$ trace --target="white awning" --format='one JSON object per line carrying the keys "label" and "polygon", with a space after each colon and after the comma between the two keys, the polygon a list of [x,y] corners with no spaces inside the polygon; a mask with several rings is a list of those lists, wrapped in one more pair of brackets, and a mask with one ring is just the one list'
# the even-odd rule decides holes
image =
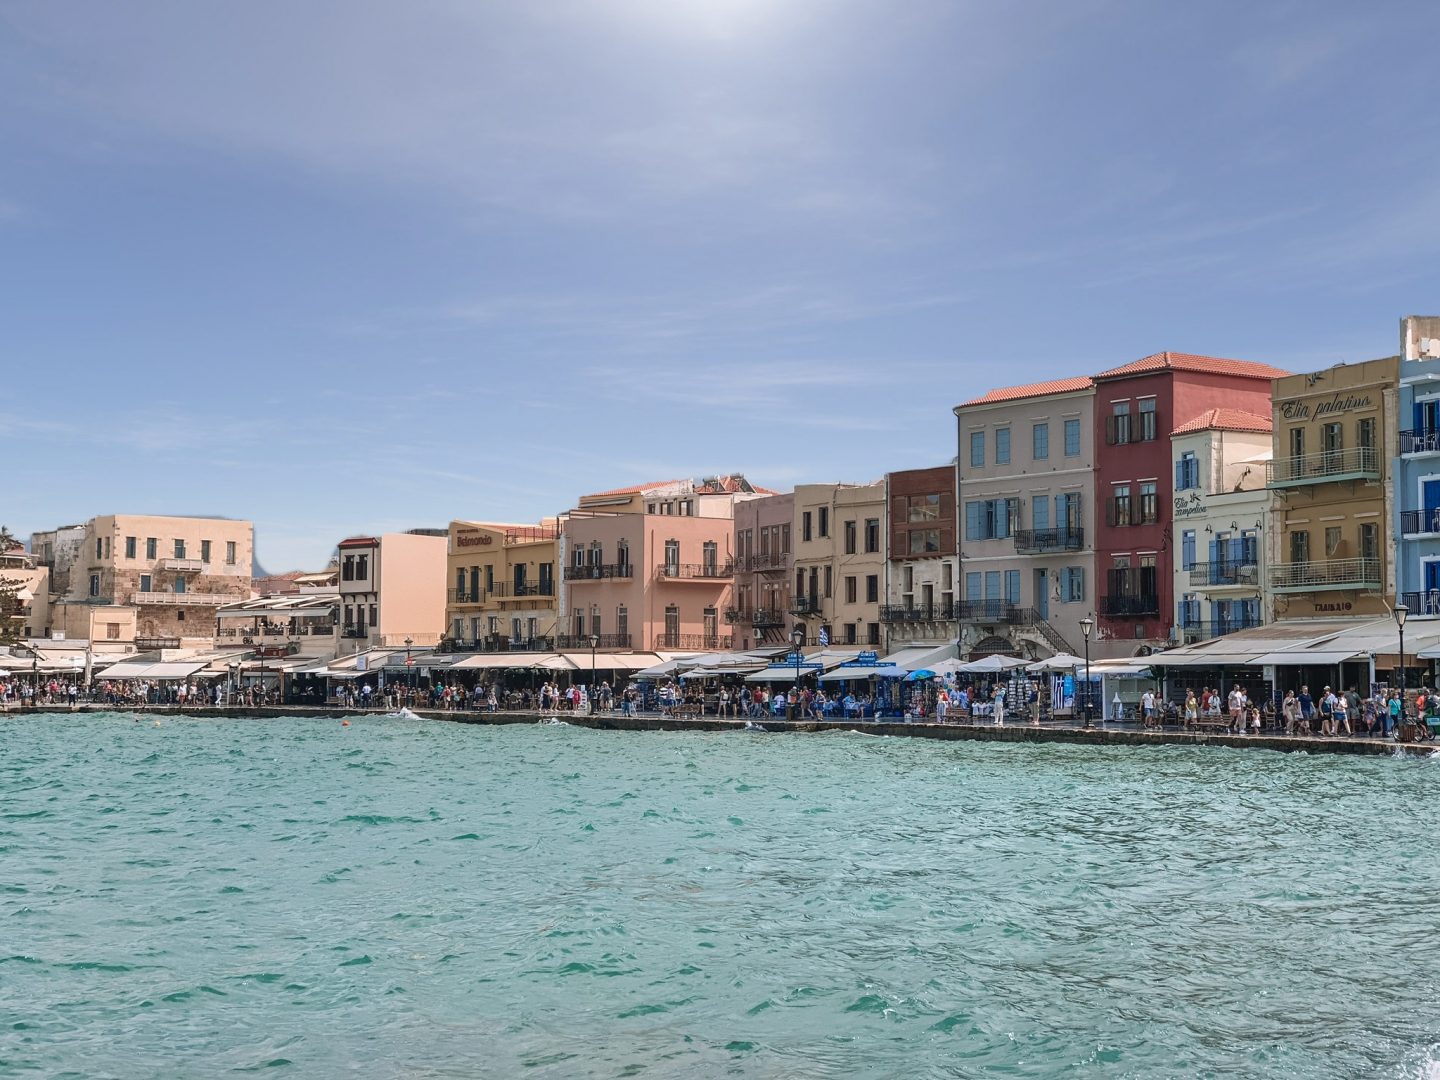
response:
{"label": "white awning", "polygon": [[451,670],[496,669],[553,668],[554,662],[559,661],[559,670],[571,670],[574,666],[556,654],[533,652],[515,652],[513,653],[495,653],[479,654],[465,658],[451,665]]}
{"label": "white awning", "polygon": [[1353,648],[1343,648],[1335,649],[1315,648],[1305,649],[1284,650],[1261,655],[1248,662],[1253,666],[1333,666],[1357,658],[1357,654]]}
{"label": "white awning", "polygon": [[933,669],[936,664],[948,659],[957,658],[957,647],[952,641],[943,644],[906,646],[880,659],[893,663],[910,671],[929,668]]}
{"label": "white awning", "polygon": [[207,662],[191,662],[162,663],[146,662],[122,662],[112,665],[104,671],[101,677],[105,679],[181,679],[189,677],[207,666]]}
{"label": "white awning", "polygon": [[908,669],[897,665],[881,666],[867,666],[850,667],[842,666],[820,676],[818,682],[836,682],[848,680],[865,680],[873,677],[886,678],[902,678],[908,673]]}

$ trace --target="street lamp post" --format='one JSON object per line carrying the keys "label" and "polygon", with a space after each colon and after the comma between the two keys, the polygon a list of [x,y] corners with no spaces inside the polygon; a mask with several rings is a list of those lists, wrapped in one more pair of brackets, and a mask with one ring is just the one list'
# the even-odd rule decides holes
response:
{"label": "street lamp post", "polygon": [[1089,650],[1090,636],[1094,626],[1094,620],[1087,616],[1079,622],[1084,642],[1085,675],[1084,688],[1084,727],[1088,730],[1091,726],[1091,684]]}
{"label": "street lamp post", "polygon": [[1404,628],[1409,609],[1404,603],[1395,605],[1394,612],[1394,617],[1397,624],[1399,635],[1399,686],[1401,722],[1405,721],[1407,715],[1406,702],[1406,686],[1404,632]]}
{"label": "street lamp post", "polygon": [[802,649],[805,639],[805,630],[803,626],[797,624],[792,629],[790,636],[795,664],[795,679],[787,703],[787,720],[793,721],[796,717],[799,691],[800,669],[802,654]]}
{"label": "street lamp post", "polygon": [[238,662],[226,666],[230,676],[230,684],[226,699],[227,706],[233,706],[235,699],[235,693],[238,687],[239,675],[241,668]]}
{"label": "street lamp post", "polygon": [[407,696],[412,699],[414,686],[413,675],[413,666],[411,652],[411,648],[413,644],[413,639],[409,637],[403,640],[406,647],[406,669],[407,673],[406,682],[407,689],[409,692]]}
{"label": "street lamp post", "polygon": [[596,710],[596,686],[595,682],[596,672],[596,651],[599,639],[598,635],[592,633],[589,638],[591,650],[591,677],[588,698],[589,712],[592,716]]}

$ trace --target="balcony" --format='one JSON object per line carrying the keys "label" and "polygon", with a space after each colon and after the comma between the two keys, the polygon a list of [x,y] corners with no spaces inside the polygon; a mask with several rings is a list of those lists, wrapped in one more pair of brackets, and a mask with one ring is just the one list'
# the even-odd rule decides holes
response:
{"label": "balcony", "polygon": [[141,606],[157,606],[216,607],[242,600],[247,598],[236,594],[223,593],[193,592],[174,593],[168,592],[135,592],[131,599],[134,604]]}
{"label": "balcony", "polygon": [[1414,591],[1401,594],[1401,601],[1408,609],[1410,617],[1440,615],[1440,589],[1432,589],[1428,591]]}
{"label": "balcony", "polygon": [[1435,534],[1440,534],[1440,508],[1425,510],[1407,510],[1401,512],[1401,534],[1408,537]]}
{"label": "balcony", "polygon": [[954,606],[953,617],[957,620],[970,623],[1028,625],[1034,621],[1034,611],[1005,600],[966,600],[957,602]]}
{"label": "balcony", "polygon": [[553,582],[530,582],[517,584],[505,582],[492,584],[486,591],[490,599],[524,599],[534,597],[554,597],[554,587]]}
{"label": "balcony", "polygon": [[1232,587],[1259,587],[1258,566],[1253,562],[1242,563],[1218,561],[1216,562],[1199,562],[1192,564],[1190,571],[1190,585],[1194,587],[1209,588]]}
{"label": "balcony", "polygon": [[655,636],[653,648],[659,650],[726,650],[731,649],[733,638],[729,635],[679,634],[662,633]]}
{"label": "balcony", "polygon": [[1280,564],[1270,568],[1271,587],[1278,592],[1305,592],[1362,589],[1379,590],[1382,581],[1381,562],[1378,558],[1350,558]]}
{"label": "balcony", "polygon": [[1374,448],[1355,448],[1344,450],[1321,451],[1321,453],[1281,458],[1266,463],[1267,486],[1273,488],[1291,487],[1349,480],[1379,481],[1379,456]]}
{"label": "balcony", "polygon": [[200,559],[170,557],[159,559],[158,566],[159,570],[183,573],[201,573],[204,569],[205,565]]}
{"label": "balcony", "polygon": [[768,554],[751,555],[745,558],[736,560],[735,565],[736,572],[755,572],[759,573],[782,572],[788,569],[790,555],[772,553]]}
{"label": "balcony", "polygon": [[1212,619],[1210,625],[1211,637],[1218,637],[1244,630],[1255,628],[1261,626],[1261,620],[1253,615],[1242,615],[1244,616],[1218,617]]}
{"label": "balcony", "polygon": [[134,643],[136,651],[149,651],[180,648],[181,639],[177,637],[136,637]]}
{"label": "balcony", "polygon": [[[627,634],[600,634],[594,647],[600,651],[631,649],[631,635]],[[586,650],[592,648],[590,635],[560,635],[555,638],[555,647],[559,649]]]}
{"label": "balcony", "polygon": [[656,577],[668,580],[688,580],[715,581],[732,578],[734,574],[733,564],[705,563],[662,563],[657,570]]}
{"label": "balcony", "polygon": [[1158,594],[1136,594],[1130,595],[1120,594],[1101,597],[1099,614],[1109,617],[1141,617],[1159,615],[1160,606]]}
{"label": "balcony", "polygon": [[369,635],[369,628],[363,625],[359,626],[346,625],[342,628],[341,635],[343,638],[356,639],[366,639]]}
{"label": "balcony", "polygon": [[813,594],[791,598],[789,609],[791,614],[797,616],[810,616],[822,614],[821,599]]}
{"label": "balcony", "polygon": [[910,623],[944,621],[951,621],[951,609],[943,605],[881,605],[879,618],[881,623]]}
{"label": "balcony", "polygon": [[474,589],[449,589],[447,593],[447,602],[451,604],[478,604],[486,602],[486,595],[484,590]]}
{"label": "balcony", "polygon": [[1056,528],[1058,529],[1018,530],[1014,533],[1015,549],[1018,554],[1043,554],[1055,552],[1069,552],[1083,549],[1084,543],[1083,528]]}
{"label": "balcony", "polygon": [[568,582],[605,579],[609,578],[630,579],[633,575],[633,563],[621,563],[569,565],[564,568],[564,580]]}
{"label": "balcony", "polygon": [[1404,430],[1399,432],[1399,450],[1402,455],[1414,455],[1440,453],[1440,429],[1432,428]]}

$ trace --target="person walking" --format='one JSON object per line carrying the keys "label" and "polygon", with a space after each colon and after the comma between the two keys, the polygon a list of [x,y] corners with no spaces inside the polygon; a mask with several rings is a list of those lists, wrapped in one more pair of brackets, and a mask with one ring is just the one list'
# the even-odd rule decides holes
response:
{"label": "person walking", "polygon": [[1300,719],[1300,705],[1293,689],[1286,691],[1282,706],[1282,714],[1284,721],[1286,735],[1295,735]]}
{"label": "person walking", "polygon": [[1186,728],[1198,727],[1199,713],[1199,703],[1192,687],[1187,692],[1183,708],[1184,724]]}

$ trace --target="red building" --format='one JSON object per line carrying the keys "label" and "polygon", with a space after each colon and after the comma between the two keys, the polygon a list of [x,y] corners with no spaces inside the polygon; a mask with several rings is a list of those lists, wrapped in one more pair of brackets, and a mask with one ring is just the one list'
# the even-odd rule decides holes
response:
{"label": "red building", "polygon": [[1236,409],[1264,415],[1270,410],[1272,379],[1289,373],[1260,363],[1165,352],[1095,375],[1095,447],[1097,512],[1093,514],[1099,597],[1097,613],[1100,637],[1161,643],[1170,637],[1175,605],[1170,549],[1173,538],[1173,480],[1170,431],[1212,408]]}

